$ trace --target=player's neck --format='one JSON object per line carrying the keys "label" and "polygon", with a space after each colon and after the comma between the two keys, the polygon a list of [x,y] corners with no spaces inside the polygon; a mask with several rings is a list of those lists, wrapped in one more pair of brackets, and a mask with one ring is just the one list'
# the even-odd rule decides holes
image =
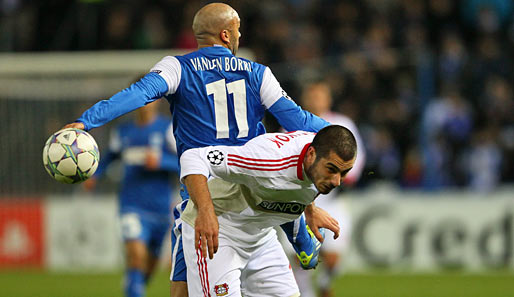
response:
{"label": "player's neck", "polygon": [[213,47],[214,46],[219,47],[223,47],[228,49],[228,47],[227,45],[222,43],[223,42],[209,42],[211,43],[206,43],[198,44],[198,49],[209,47]]}

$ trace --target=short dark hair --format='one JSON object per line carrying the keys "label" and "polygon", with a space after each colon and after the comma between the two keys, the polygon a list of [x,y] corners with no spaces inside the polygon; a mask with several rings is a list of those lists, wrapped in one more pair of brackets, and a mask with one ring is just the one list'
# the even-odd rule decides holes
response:
{"label": "short dark hair", "polygon": [[316,159],[320,158],[327,157],[331,151],[332,151],[345,161],[350,161],[355,157],[357,149],[356,139],[350,130],[340,125],[330,125],[320,130],[315,136],[311,145],[316,150]]}

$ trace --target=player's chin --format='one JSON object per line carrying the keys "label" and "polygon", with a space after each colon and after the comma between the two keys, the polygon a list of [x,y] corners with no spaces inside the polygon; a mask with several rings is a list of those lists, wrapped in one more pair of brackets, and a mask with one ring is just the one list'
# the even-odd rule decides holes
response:
{"label": "player's chin", "polygon": [[333,188],[333,187],[323,184],[320,184],[317,188],[319,192],[319,193],[323,194],[327,194],[330,193]]}

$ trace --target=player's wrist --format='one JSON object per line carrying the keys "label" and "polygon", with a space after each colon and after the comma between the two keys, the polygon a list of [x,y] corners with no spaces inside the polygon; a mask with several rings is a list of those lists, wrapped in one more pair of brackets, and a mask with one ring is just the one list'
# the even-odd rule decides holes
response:
{"label": "player's wrist", "polygon": [[313,202],[307,206],[304,211],[306,214],[310,214],[309,215],[314,213],[316,205],[315,207],[314,202]]}
{"label": "player's wrist", "polygon": [[206,205],[198,206],[197,207],[198,216],[205,216],[215,214],[214,206],[211,203],[210,205]]}

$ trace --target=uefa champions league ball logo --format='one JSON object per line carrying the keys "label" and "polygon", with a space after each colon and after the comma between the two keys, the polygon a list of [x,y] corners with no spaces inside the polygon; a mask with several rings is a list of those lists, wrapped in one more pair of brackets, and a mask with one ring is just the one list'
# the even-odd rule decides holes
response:
{"label": "uefa champions league ball logo", "polygon": [[208,160],[211,164],[216,166],[221,164],[224,159],[224,156],[222,152],[218,150],[212,150],[214,151],[210,151],[207,155],[207,158]]}

